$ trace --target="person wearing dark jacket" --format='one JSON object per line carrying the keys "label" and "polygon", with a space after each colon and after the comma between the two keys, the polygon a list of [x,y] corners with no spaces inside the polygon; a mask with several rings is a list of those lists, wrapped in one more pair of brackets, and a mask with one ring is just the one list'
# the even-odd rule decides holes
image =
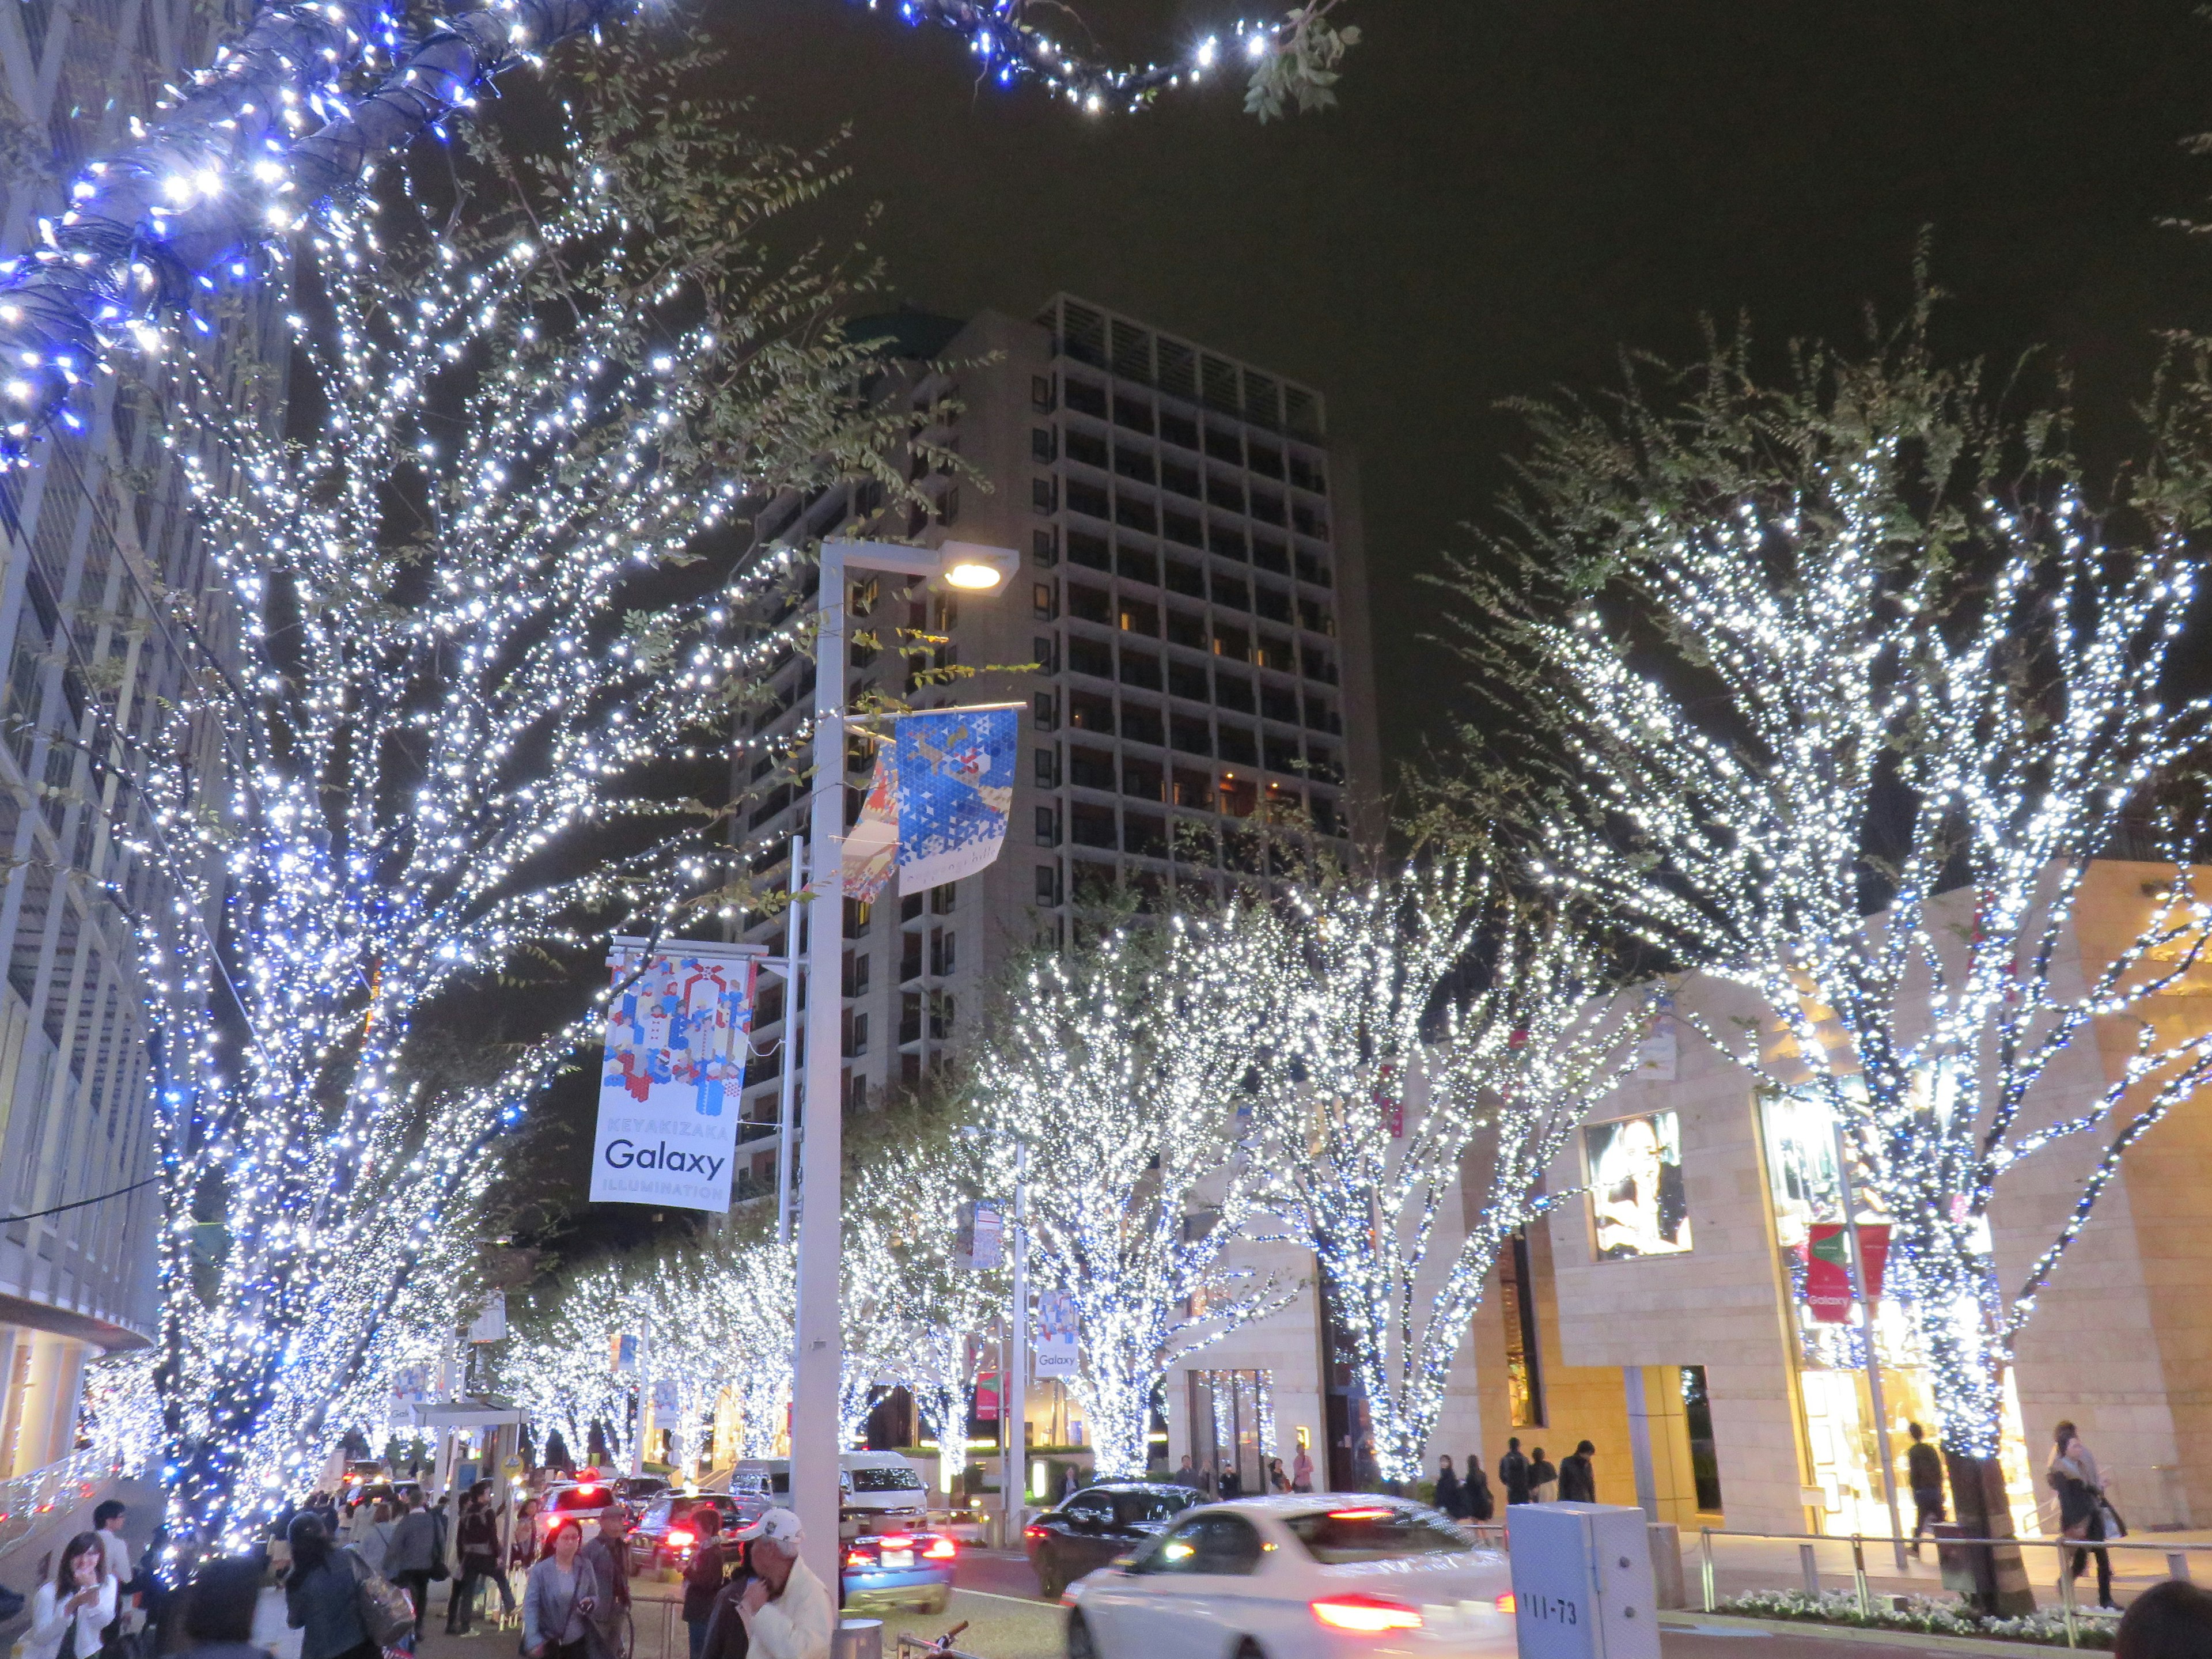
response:
{"label": "person wearing dark jacket", "polygon": [[716,1595],[708,1622],[701,1659],[750,1659],[750,1633],[741,1608],[746,1589],[755,1577],[750,1569],[748,1547],[738,1544],[736,1564],[724,1589]]}
{"label": "person wearing dark jacket", "polygon": [[1454,1519],[1464,1518],[1463,1498],[1461,1484],[1454,1472],[1450,1457],[1446,1455],[1440,1457],[1439,1471],[1435,1486],[1433,1501],[1436,1508]]}
{"label": "person wearing dark jacket", "polygon": [[183,1597],[181,1620],[183,1632],[194,1659],[269,1659],[265,1651],[252,1644],[253,1622],[262,1581],[262,1563],[250,1556],[211,1559],[198,1568]]}
{"label": "person wearing dark jacket", "polygon": [[1595,1503],[1594,1467],[1590,1460],[1595,1450],[1594,1443],[1585,1439],[1577,1443],[1573,1453],[1563,1460],[1559,1470],[1559,1497],[1561,1501]]}
{"label": "person wearing dark jacket", "polygon": [[1499,1478],[1504,1486],[1507,1505],[1524,1504],[1533,1501],[1531,1488],[1531,1466],[1528,1459],[1522,1453],[1517,1437],[1509,1438],[1509,1449],[1499,1462]]}
{"label": "person wearing dark jacket", "polygon": [[691,1559],[684,1568],[682,1615],[688,1629],[690,1659],[702,1659],[716,1598],[724,1587],[725,1559],[720,1534],[722,1518],[719,1510],[711,1504],[700,1505],[688,1518],[695,1523],[698,1539]]}
{"label": "person wearing dark jacket", "polygon": [[1927,1443],[1923,1428],[1916,1421],[1907,1425],[1911,1441],[1906,1457],[1908,1482],[1915,1504],[1912,1551],[1916,1557],[1919,1556],[1921,1532],[1946,1519],[1944,1475],[1941,1457],[1936,1448]]}
{"label": "person wearing dark jacket", "polygon": [[361,1619],[358,1606],[358,1582],[349,1558],[335,1552],[319,1518],[308,1511],[293,1518],[287,1533],[292,1560],[285,1582],[288,1626],[303,1632],[300,1659],[377,1659],[377,1650]]}
{"label": "person wearing dark jacket", "polygon": [[1495,1502],[1488,1478],[1480,1465],[1478,1455],[1471,1454],[1468,1457],[1466,1472],[1462,1481],[1462,1506],[1468,1519],[1477,1522],[1486,1522],[1492,1519],[1495,1512]]}
{"label": "person wearing dark jacket", "polygon": [[415,1605],[418,1643],[427,1611],[428,1590],[435,1565],[442,1555],[442,1540],[437,1519],[425,1506],[422,1489],[415,1487],[408,1491],[409,1510],[396,1524],[384,1557],[382,1575],[406,1591]]}
{"label": "person wearing dark jacket", "polygon": [[446,1634],[468,1635],[481,1585],[487,1580],[504,1580],[500,1570],[501,1547],[497,1521],[482,1489],[472,1489],[463,1499],[456,1537],[460,1571],[449,1589]]}
{"label": "person wearing dark jacket", "polygon": [[1528,1486],[1531,1502],[1548,1503],[1557,1498],[1558,1468],[1547,1458],[1543,1447],[1534,1447],[1528,1470]]}

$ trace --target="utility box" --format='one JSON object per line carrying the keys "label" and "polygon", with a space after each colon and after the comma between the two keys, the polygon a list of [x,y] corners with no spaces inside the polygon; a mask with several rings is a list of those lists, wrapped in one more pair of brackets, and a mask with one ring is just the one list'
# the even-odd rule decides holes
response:
{"label": "utility box", "polygon": [[1567,1502],[1510,1506],[1507,1519],[1520,1659],[1660,1659],[1659,1628],[1647,1517],[1641,1508]]}

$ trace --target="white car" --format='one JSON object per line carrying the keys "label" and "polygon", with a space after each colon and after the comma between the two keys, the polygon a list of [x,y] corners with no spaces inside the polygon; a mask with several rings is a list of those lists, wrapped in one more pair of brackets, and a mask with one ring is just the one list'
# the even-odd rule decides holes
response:
{"label": "white car", "polygon": [[1065,1594],[1066,1659],[1439,1659],[1445,1655],[1515,1659],[1517,1641],[1509,1559],[1439,1513],[1407,1500],[1364,1495],[1275,1496],[1193,1508],[1146,1549],[1074,1583]]}

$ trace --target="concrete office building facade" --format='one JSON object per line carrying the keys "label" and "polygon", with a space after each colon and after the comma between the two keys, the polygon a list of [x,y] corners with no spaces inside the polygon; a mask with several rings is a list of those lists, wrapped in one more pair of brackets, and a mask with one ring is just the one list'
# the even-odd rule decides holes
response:
{"label": "concrete office building facade", "polygon": [[[936,416],[925,436],[957,454],[973,473],[914,469],[934,509],[890,519],[865,486],[776,505],[757,521],[763,539],[872,532],[1016,547],[1024,568],[1007,590],[980,599],[872,576],[854,583],[853,628],[879,634],[911,628],[938,638],[929,664],[976,671],[971,678],[915,686],[898,652],[856,650],[848,692],[856,702],[872,689],[925,706],[1012,702],[1022,706],[1022,753],[1006,849],[988,871],[929,892],[848,907],[844,962],[844,1104],[866,1110],[922,1089],[975,1030],[990,988],[1012,957],[1061,944],[1109,892],[1144,911],[1267,877],[1263,839],[1350,860],[1379,791],[1362,544],[1348,467],[1328,447],[1322,399],[1309,388],[1066,295],[1026,320],[989,313],[963,321],[905,313],[859,326],[892,336],[905,373],[896,393]],[[738,1164],[741,1200],[772,1191],[787,999],[771,988],[756,1026]],[[755,865],[762,880],[782,879],[781,842],[801,828],[804,803],[780,792],[755,805],[745,830],[766,848]],[[771,740],[795,727],[811,705],[811,664],[789,663],[752,735]],[[873,750],[857,740],[848,750],[848,818],[856,816]],[[746,933],[781,949],[780,920]]]}
{"label": "concrete office building facade", "polygon": [[[9,955],[0,999],[0,1479],[33,1479],[71,1453],[86,1364],[150,1341],[155,1317],[154,1237],[159,1218],[147,1039],[131,918],[158,912],[159,893],[122,832],[149,833],[122,763],[128,745],[148,730],[157,703],[204,665],[187,662],[154,599],[160,587],[191,592],[202,586],[176,459],[103,380],[96,382],[83,433],[42,441],[28,468],[0,475],[0,532],[6,538],[0,593],[0,933]],[[10,107],[10,164],[0,183],[0,258],[24,251],[82,162],[129,138],[127,124],[237,21],[184,0],[25,0],[0,11],[0,77]],[[277,307],[266,295],[219,333],[219,348],[268,323]],[[221,618],[202,615],[203,638],[221,649]],[[221,756],[210,753],[205,775],[219,778]]]}

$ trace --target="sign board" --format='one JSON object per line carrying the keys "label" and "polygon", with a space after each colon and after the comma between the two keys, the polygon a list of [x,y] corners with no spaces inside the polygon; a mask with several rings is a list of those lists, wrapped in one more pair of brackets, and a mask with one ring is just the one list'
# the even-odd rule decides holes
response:
{"label": "sign board", "polygon": [[[1840,1223],[1812,1224],[1802,1252],[1806,1267],[1805,1291],[1807,1304],[1814,1319],[1824,1322],[1847,1323],[1853,1302],[1849,1241]],[[1887,1224],[1859,1224],[1858,1233],[1869,1300],[1881,1300],[1890,1233]]]}
{"label": "sign board", "polygon": [[959,1211],[954,1254],[956,1267],[975,1270],[996,1269],[1004,1264],[1004,1224],[1002,1208],[997,1200],[980,1200],[962,1204]]}
{"label": "sign board", "polygon": [[635,1372],[637,1368],[639,1338],[634,1334],[614,1335],[611,1343],[611,1370],[617,1375]]}
{"label": "sign board", "polygon": [[651,1387],[652,1407],[656,1413],[665,1414],[674,1413],[679,1409],[677,1381],[672,1377],[657,1377],[653,1379]]}
{"label": "sign board", "polygon": [[1647,1519],[1641,1508],[1568,1502],[1510,1506],[1508,1518],[1519,1659],[1660,1659],[1659,1628]]}
{"label": "sign board", "polygon": [[495,1290],[491,1292],[483,1308],[469,1328],[468,1340],[472,1343],[486,1343],[504,1340],[507,1334],[504,1291]]}
{"label": "sign board", "polygon": [[1076,1376],[1079,1364],[1079,1319],[1074,1299],[1065,1292],[1046,1289],[1036,1296],[1031,1346],[1033,1375],[1037,1381],[1065,1380]]}
{"label": "sign board", "polygon": [[756,965],[764,946],[669,940],[648,954],[644,941],[617,939],[608,959],[612,993],[609,1006],[589,1196],[592,1202],[623,1202],[726,1212],[729,1210],[738,1113],[754,1004]]}

